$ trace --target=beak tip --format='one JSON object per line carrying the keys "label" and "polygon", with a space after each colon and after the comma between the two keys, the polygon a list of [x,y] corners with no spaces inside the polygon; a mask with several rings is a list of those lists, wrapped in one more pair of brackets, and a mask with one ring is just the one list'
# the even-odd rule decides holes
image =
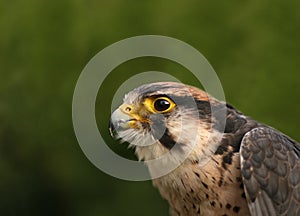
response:
{"label": "beak tip", "polygon": [[116,132],[115,127],[111,119],[110,118],[109,125],[109,130],[111,137],[115,138],[116,136]]}

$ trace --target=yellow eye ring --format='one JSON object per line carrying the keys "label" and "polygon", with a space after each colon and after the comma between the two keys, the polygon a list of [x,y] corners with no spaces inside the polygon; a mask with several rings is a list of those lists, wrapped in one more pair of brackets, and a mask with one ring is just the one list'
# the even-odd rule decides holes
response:
{"label": "yellow eye ring", "polygon": [[171,111],[176,105],[172,100],[167,97],[160,97],[156,98],[148,98],[144,101],[144,105],[148,108],[147,109],[154,113],[165,113]]}

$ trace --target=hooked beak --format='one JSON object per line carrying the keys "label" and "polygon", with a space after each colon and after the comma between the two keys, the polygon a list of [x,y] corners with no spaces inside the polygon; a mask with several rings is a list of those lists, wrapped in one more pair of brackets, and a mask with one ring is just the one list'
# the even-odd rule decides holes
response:
{"label": "hooked beak", "polygon": [[129,129],[135,129],[139,128],[137,124],[144,122],[150,123],[151,122],[149,119],[142,117],[138,114],[139,112],[135,110],[133,106],[126,104],[124,104],[114,111],[111,117],[110,122],[110,128],[109,126],[110,133],[112,137],[116,137],[118,131],[123,131]]}
{"label": "hooked beak", "polygon": [[115,132],[119,131],[122,131],[130,128],[134,128],[137,120],[135,119],[131,116],[126,113],[125,113],[119,108],[115,110],[111,116],[110,122],[109,125],[109,130],[112,137],[115,137],[117,133]]}

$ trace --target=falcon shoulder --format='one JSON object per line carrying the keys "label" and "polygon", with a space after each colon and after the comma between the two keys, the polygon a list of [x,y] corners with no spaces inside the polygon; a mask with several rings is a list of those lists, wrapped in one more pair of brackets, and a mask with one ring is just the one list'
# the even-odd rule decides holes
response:
{"label": "falcon shoulder", "polygon": [[268,127],[261,127],[250,130],[242,140],[240,152],[241,162],[241,169],[244,187],[249,208],[252,215],[300,215],[300,147],[298,143],[276,130]]}

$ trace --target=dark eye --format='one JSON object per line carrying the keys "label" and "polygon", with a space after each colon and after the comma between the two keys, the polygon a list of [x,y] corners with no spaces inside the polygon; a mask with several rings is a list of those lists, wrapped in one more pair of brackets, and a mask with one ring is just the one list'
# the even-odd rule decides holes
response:
{"label": "dark eye", "polygon": [[169,109],[171,105],[170,106],[170,102],[164,99],[157,99],[154,104],[154,108],[158,111],[161,112]]}

